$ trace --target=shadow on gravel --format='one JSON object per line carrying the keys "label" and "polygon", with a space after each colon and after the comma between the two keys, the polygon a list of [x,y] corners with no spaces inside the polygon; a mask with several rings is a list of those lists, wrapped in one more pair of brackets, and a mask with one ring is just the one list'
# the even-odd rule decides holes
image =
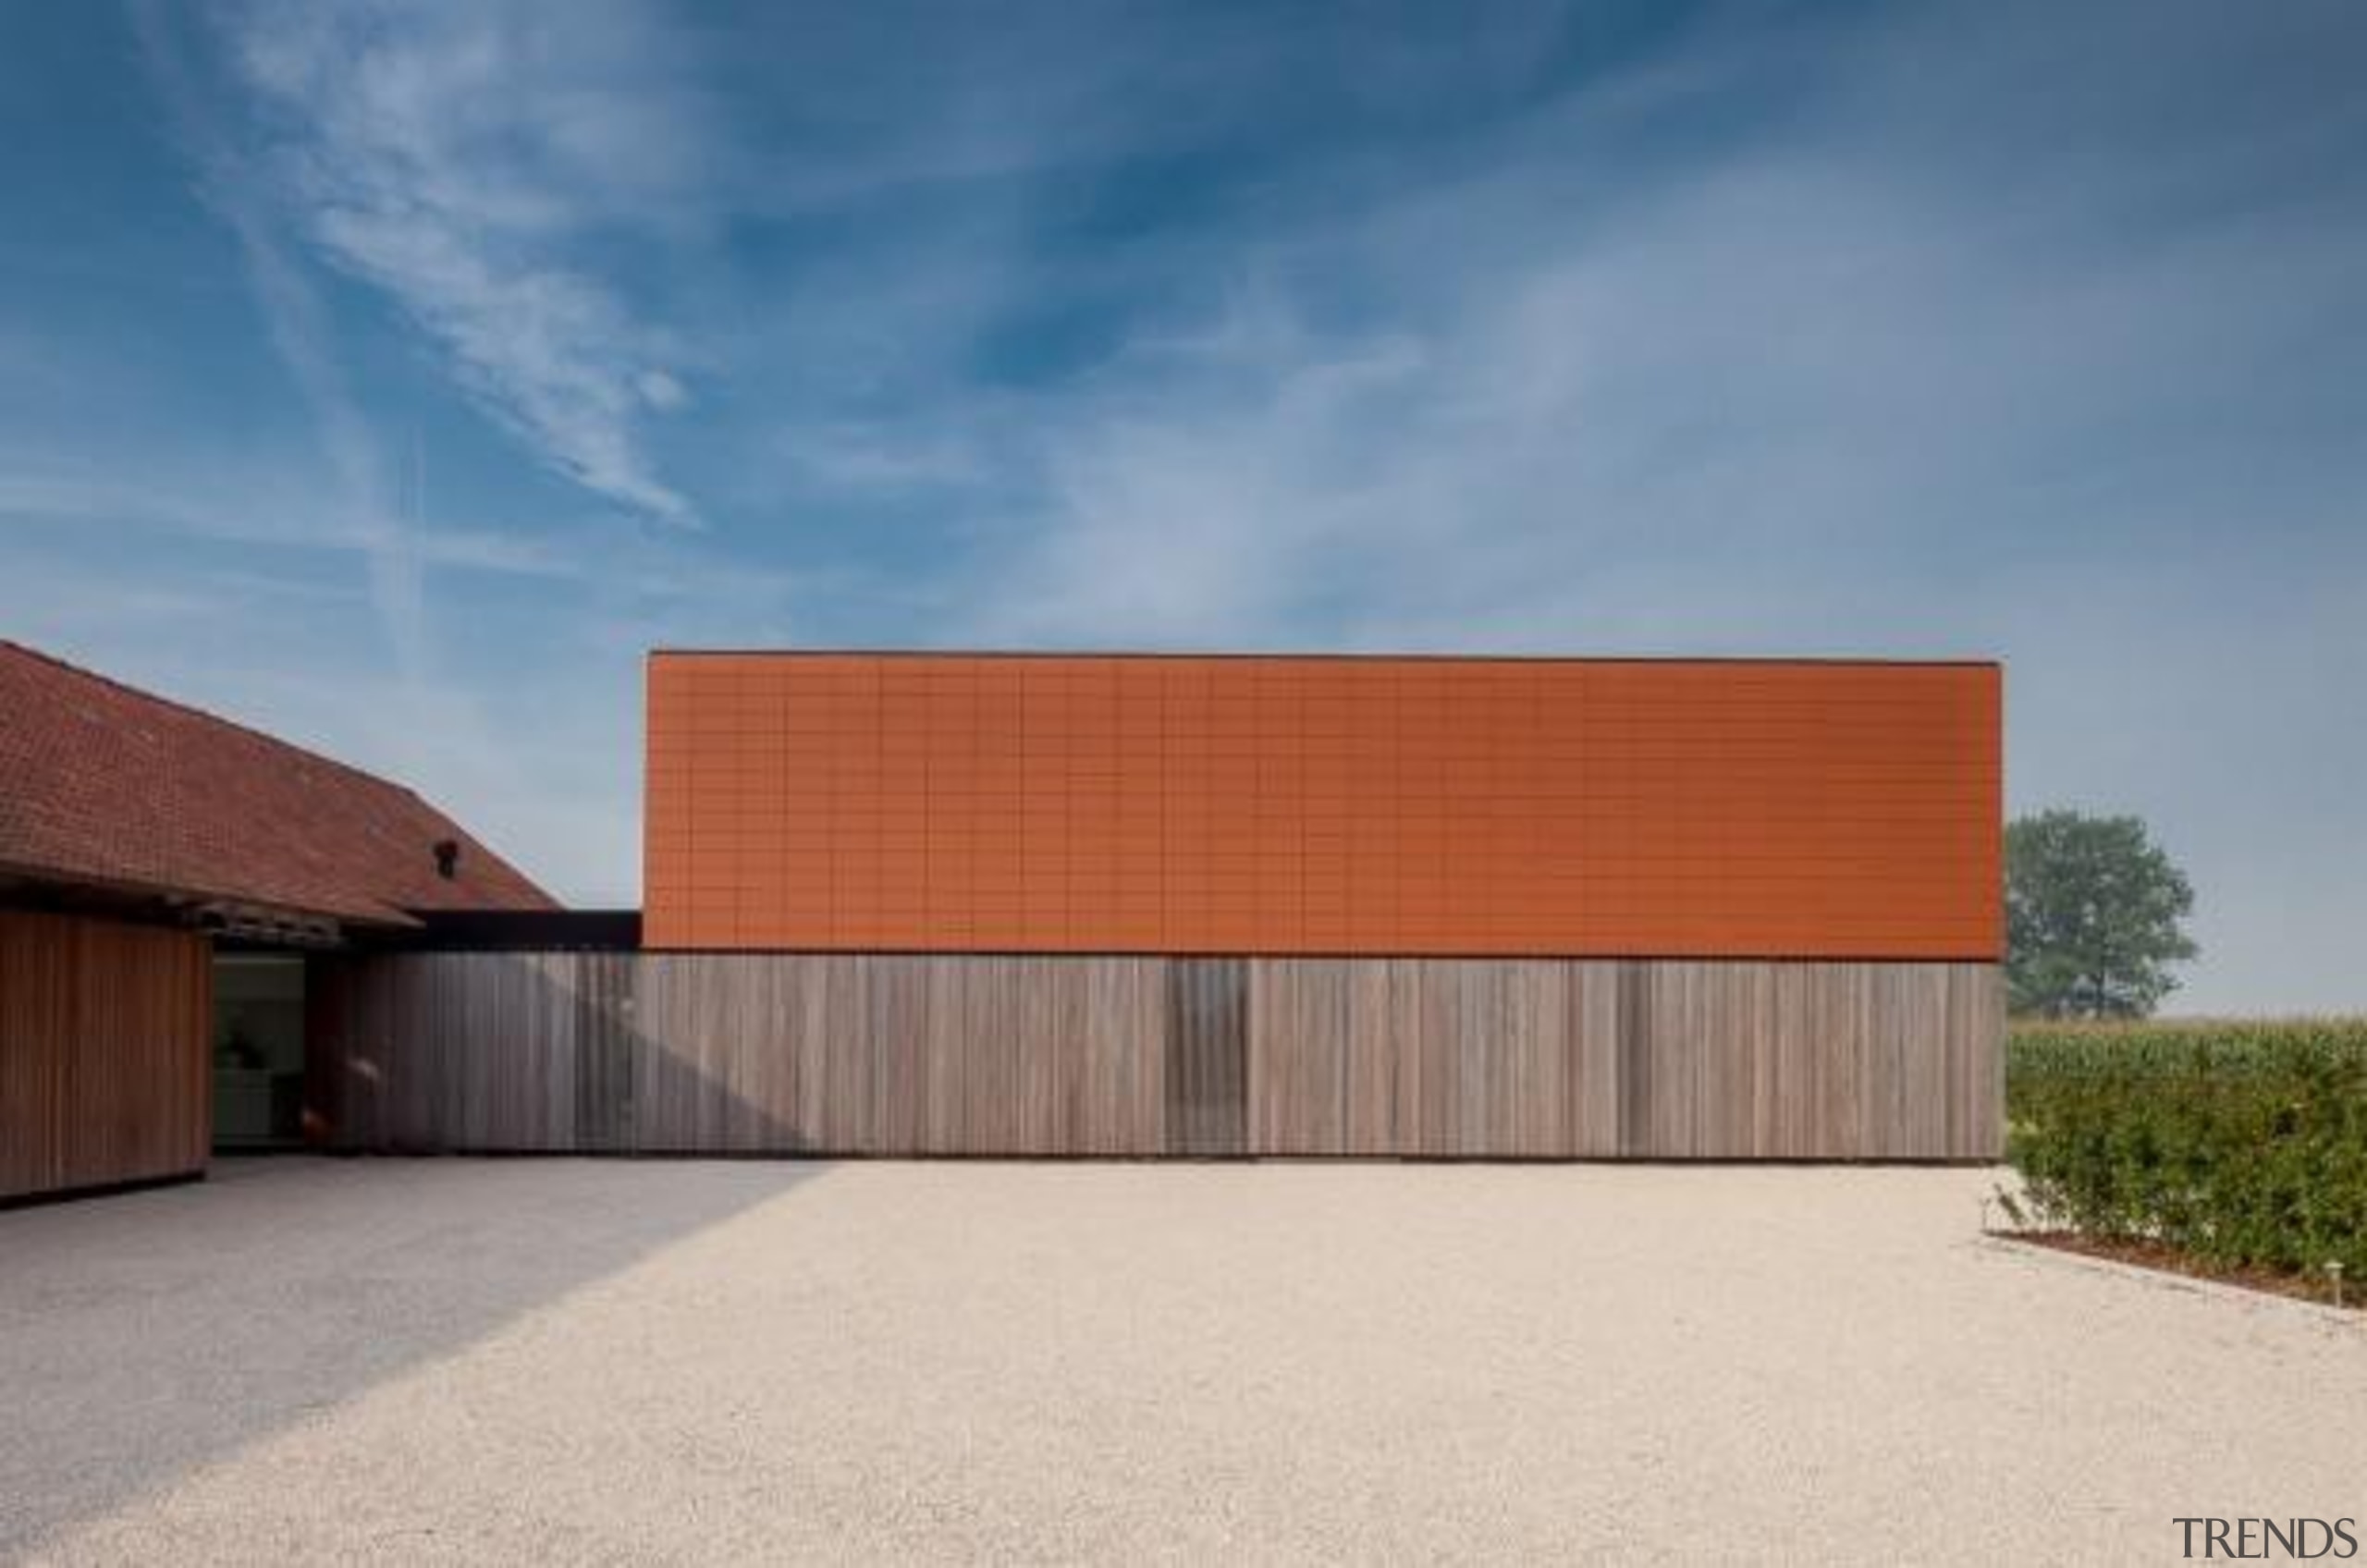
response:
{"label": "shadow on gravel", "polygon": [[280,1158],[217,1160],[207,1183],[0,1214],[0,1560],[421,1365],[463,1349],[539,1307],[819,1175],[827,1165],[774,1161],[492,1160]]}

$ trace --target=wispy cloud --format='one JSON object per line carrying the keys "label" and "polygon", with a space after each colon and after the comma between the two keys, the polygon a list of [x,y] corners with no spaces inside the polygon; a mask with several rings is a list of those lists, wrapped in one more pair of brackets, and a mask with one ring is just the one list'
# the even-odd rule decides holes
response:
{"label": "wispy cloud", "polygon": [[224,11],[221,21],[238,79],[255,95],[260,168],[307,239],[337,266],[385,291],[424,334],[469,395],[555,471],[631,511],[679,522],[693,519],[692,504],[658,473],[643,440],[643,423],[689,401],[682,347],[641,317],[597,271],[570,260],[570,250],[620,226],[647,222],[692,156],[657,68],[663,40],[625,4],[322,6],[269,0]]}
{"label": "wispy cloud", "polygon": [[[1618,167],[1655,144],[1651,116],[1697,110],[1685,94],[1612,104],[1584,88],[1508,124],[1468,167],[1424,171],[1345,211],[1286,188],[1231,248],[1233,284],[1197,325],[1146,331],[1000,428],[1041,486],[1002,500],[1004,525],[940,591],[950,642],[2002,655],[2009,660],[2014,799],[2144,811],[2206,888],[2194,1006],[2330,1006],[2359,998],[2339,934],[2356,928],[2367,842],[2319,782],[2367,768],[2358,624],[2367,557],[2350,280],[2367,269],[2367,202],[2356,177],[2281,187],[2278,169],[2339,170],[2367,122],[2342,94],[2263,86],[2339,50],[2334,12],[2263,42],[2201,6],[2083,12],[2076,72],[2051,67],[2052,12],[2016,12],[1971,32],[1944,11],[1904,13],[1699,73],[1750,104],[1802,105],[1634,179]],[[2250,55],[2246,93],[2201,126],[2173,113],[2232,51]],[[2099,96],[2095,71],[2141,78]],[[2116,47],[2145,33],[2142,70]]]}
{"label": "wispy cloud", "polygon": [[[2199,1006],[2354,1004],[2367,843],[2342,783],[2367,770],[2367,462],[2355,280],[2367,273],[2367,31],[2354,0],[2098,0],[1846,7],[1489,6],[1366,11],[1153,4],[1082,15],[1061,0],[968,10],[921,0],[822,8],[225,0],[220,9],[150,11],[202,55],[200,158],[312,429],[206,395],[132,437],[48,418],[43,407],[116,408],[34,314],[1,321],[18,413],[0,472],[0,609],[170,668],[232,594],[251,640],[208,658],[337,748],[407,772],[592,898],[630,897],[637,647],[646,642],[881,641],[2005,655],[2014,798],[2146,812],[2203,888]],[[342,668],[342,560],[358,549],[395,643],[443,660],[443,685]],[[152,311],[134,330],[170,348],[195,279],[128,244],[101,258]],[[437,432],[439,525],[411,516],[384,430]],[[246,346],[212,340],[178,368],[195,388]],[[119,575],[149,623],[113,631],[104,591]],[[275,672],[291,625],[320,668]]]}
{"label": "wispy cloud", "polygon": [[580,577],[587,570],[580,553],[565,552],[533,537],[488,528],[406,526],[397,546],[383,518],[350,513],[342,502],[297,489],[279,474],[214,468],[209,471],[177,470],[170,484],[71,471],[0,450],[0,522],[16,526],[144,531],[297,554],[329,553],[368,557],[395,546],[421,568],[549,579]]}
{"label": "wispy cloud", "polygon": [[[271,445],[281,464],[145,450],[12,462],[1,496],[0,614],[51,644],[401,778],[466,814],[569,896],[618,900],[632,877],[633,651],[590,638],[600,678],[564,691],[514,664],[514,649],[485,650],[463,615],[431,612],[430,572],[460,585],[529,576],[610,630],[699,592],[717,614],[761,615],[779,595],[777,577],[659,547],[615,514],[584,520],[563,552],[541,531],[427,525],[349,367],[350,318],[312,264],[324,258],[386,291],[437,348],[476,400],[526,437],[546,462],[633,515],[688,520],[688,504],[651,476],[631,428],[637,410],[681,410],[693,397],[661,336],[637,325],[605,288],[533,258],[577,225],[595,165],[628,192],[653,143],[596,102],[572,113],[549,92],[522,94],[544,156],[573,161],[574,184],[501,157],[484,104],[508,103],[499,81],[468,74],[504,57],[464,38],[473,13],[225,9],[201,24],[153,3],[133,8],[143,55],[204,202],[229,232],[276,356],[301,398],[312,436]],[[354,643],[348,584],[302,562],[358,553],[392,661]],[[149,535],[141,570],[75,545],[87,539],[123,557],[129,533]],[[646,557],[654,570],[608,584],[588,568]],[[243,107],[209,68],[226,55],[252,102]],[[487,684],[455,669],[491,658],[514,679]],[[578,641],[545,627],[538,635],[571,658]],[[531,606],[507,606],[500,620],[510,629],[533,620]],[[325,460],[329,484],[306,490],[303,477]]]}
{"label": "wispy cloud", "polygon": [[310,409],[338,488],[337,508],[362,534],[373,600],[406,680],[423,680],[428,655],[420,564],[410,550],[384,450],[348,387],[323,303],[256,200],[237,151],[194,80],[168,16],[150,0],[133,10],[147,63],[197,172],[200,190],[234,235],[275,348]]}

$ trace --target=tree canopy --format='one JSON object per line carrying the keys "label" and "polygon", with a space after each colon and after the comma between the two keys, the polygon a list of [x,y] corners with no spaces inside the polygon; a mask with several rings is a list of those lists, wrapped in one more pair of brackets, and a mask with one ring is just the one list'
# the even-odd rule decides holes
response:
{"label": "tree canopy", "polygon": [[2167,967],[2199,952],[2182,925],[2194,905],[2191,885],[2135,815],[2097,816],[2058,808],[2010,822],[2005,836],[2008,994],[2013,1011],[2054,1017],[2127,1018],[2146,1016],[2178,984]]}

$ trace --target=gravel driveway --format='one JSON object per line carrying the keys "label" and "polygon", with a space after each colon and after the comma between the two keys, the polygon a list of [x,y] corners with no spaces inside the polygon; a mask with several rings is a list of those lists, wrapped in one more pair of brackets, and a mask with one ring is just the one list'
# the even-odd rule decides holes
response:
{"label": "gravel driveway", "polygon": [[354,1161],[230,1162],[204,1185],[0,1215],[0,1554],[100,1561],[1416,1558],[1926,1562],[2178,1560],[2177,1514],[2367,1517],[2367,1329],[2293,1304],[2194,1290],[1979,1240],[1978,1170],[1649,1167]]}

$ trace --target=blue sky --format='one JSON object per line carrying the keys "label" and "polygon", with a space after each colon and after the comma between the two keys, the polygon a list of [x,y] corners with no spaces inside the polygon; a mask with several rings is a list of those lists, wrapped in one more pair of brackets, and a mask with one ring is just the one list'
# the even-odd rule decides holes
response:
{"label": "blue sky", "polygon": [[2367,10],[2349,0],[1996,5],[1127,6],[192,5],[14,6],[0,27],[0,631],[411,781],[572,900],[637,898],[640,653],[650,644],[870,643],[2002,655],[2008,663],[2011,803],[2140,811],[2194,875],[2204,953],[2178,1006],[2277,1011],[2367,1005]]}

